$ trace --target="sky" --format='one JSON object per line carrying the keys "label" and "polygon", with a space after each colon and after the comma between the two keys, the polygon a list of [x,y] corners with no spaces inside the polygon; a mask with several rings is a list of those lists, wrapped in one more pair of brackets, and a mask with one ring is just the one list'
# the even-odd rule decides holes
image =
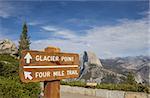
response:
{"label": "sky", "polygon": [[124,57],[129,56],[150,55],[150,31],[149,26],[150,19],[149,0],[137,0],[139,1],[131,0],[112,0],[104,1],[106,0],[96,1],[88,1],[84,0],[72,1],[51,1],[43,0],[45,1],[40,0],[38,1],[34,0],[22,1],[0,0],[0,40],[6,39],[10,39],[18,45],[19,38],[22,30],[23,23],[27,22],[28,29],[28,33],[30,37],[31,45],[31,50],[42,50],[48,46],[53,46],[61,48],[61,52],[70,52],[82,54],[85,51],[92,51],[100,58]]}

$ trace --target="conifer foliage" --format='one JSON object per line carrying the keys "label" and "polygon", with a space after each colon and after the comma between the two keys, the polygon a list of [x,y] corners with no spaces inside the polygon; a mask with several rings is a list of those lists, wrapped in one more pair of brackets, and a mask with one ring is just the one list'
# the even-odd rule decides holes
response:
{"label": "conifer foliage", "polygon": [[30,43],[31,45],[30,40],[30,39],[28,35],[28,29],[26,23],[23,24],[23,29],[21,35],[20,34],[19,47],[19,56],[21,56],[21,51],[24,50],[29,50],[30,48]]}

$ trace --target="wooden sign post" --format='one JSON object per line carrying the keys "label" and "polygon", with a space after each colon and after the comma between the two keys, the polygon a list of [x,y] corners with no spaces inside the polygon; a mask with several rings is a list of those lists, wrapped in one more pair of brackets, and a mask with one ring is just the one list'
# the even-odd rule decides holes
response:
{"label": "wooden sign post", "polygon": [[[51,81],[45,81],[44,84],[44,98],[60,98],[60,80],[55,80]],[[46,49],[45,47],[45,52],[53,53],[56,52],[54,53],[59,52],[60,52],[60,49],[58,48],[51,47],[47,47]]]}
{"label": "wooden sign post", "polygon": [[22,56],[20,61],[19,70],[19,75],[21,79],[21,81],[26,83],[31,82],[39,82],[44,81],[44,98],[60,98],[60,80],[63,79],[71,78],[75,78],[79,77],[79,55],[74,53],[62,53],[59,48],[52,47],[48,47],[44,49],[46,50],[44,51],[31,51],[33,50],[27,51],[22,51]]}

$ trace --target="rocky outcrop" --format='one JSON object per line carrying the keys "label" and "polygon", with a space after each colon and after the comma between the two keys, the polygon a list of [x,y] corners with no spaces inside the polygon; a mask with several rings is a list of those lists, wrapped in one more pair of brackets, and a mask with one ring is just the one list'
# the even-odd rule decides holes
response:
{"label": "rocky outcrop", "polygon": [[16,46],[11,40],[6,39],[1,41],[0,42],[0,54],[8,54],[13,55],[18,53],[18,50]]}
{"label": "rocky outcrop", "polygon": [[80,55],[80,63],[81,69],[85,69],[83,68],[88,67],[88,65],[98,66],[99,67],[103,67],[99,59],[96,55],[96,54],[90,51],[84,51],[84,53]]}
{"label": "rocky outcrop", "polygon": [[[95,54],[95,53],[88,51],[89,52],[85,51],[84,53],[79,56],[81,57],[80,60],[81,64],[80,65],[80,77],[77,79],[87,82],[95,82],[99,83],[104,82],[112,82],[112,81],[116,83],[118,83],[120,81],[120,77],[124,77],[124,76],[115,72],[108,70],[104,68],[103,68],[102,64],[100,60]],[[110,78],[107,78],[108,77]]]}
{"label": "rocky outcrop", "polygon": [[102,67],[102,65],[99,59],[96,55],[96,54],[90,51],[88,51],[84,53],[87,53],[88,58],[87,56],[88,60],[87,63],[101,67]]}
{"label": "rocky outcrop", "polygon": [[80,55],[80,77],[82,77],[82,75],[86,73],[90,66],[91,66],[95,67],[93,66],[100,67],[101,69],[102,65],[99,59],[99,58],[96,57],[95,53],[88,51],[89,52],[85,51],[84,51],[84,53]]}

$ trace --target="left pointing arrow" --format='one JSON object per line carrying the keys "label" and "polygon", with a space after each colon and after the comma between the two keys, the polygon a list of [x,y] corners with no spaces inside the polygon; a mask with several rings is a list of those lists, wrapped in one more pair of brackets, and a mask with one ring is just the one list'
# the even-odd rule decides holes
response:
{"label": "left pointing arrow", "polygon": [[25,60],[26,58],[26,63],[28,63],[29,65],[31,58],[32,60],[32,56],[29,54],[31,53],[27,53],[24,58]]}
{"label": "left pointing arrow", "polygon": [[34,78],[31,76],[31,72],[24,71],[25,80],[26,79],[32,80]]}

